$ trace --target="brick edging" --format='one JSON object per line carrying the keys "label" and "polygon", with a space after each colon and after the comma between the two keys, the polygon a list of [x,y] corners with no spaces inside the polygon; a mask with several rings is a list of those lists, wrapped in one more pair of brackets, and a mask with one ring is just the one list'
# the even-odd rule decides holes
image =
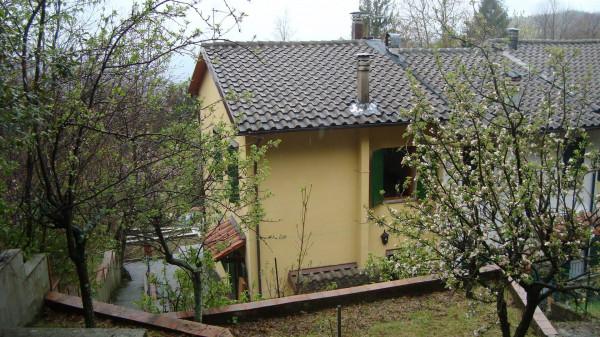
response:
{"label": "brick edging", "polygon": [[[226,328],[199,323],[175,318],[163,315],[154,314],[98,301],[93,301],[94,312],[100,316],[106,317],[124,322],[155,328],[178,332],[200,337],[233,337],[230,331]],[[57,292],[51,291],[46,294],[45,300],[48,305],[65,309],[83,311],[82,302],[80,297],[72,296]]]}

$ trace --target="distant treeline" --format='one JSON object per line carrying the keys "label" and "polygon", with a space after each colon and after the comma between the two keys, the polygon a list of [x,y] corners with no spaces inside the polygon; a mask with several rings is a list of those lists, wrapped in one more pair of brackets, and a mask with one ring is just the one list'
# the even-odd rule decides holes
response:
{"label": "distant treeline", "polygon": [[539,14],[524,16],[518,15],[511,17],[511,26],[519,28],[521,37],[527,39],[596,39],[600,38],[600,13],[594,13],[572,10],[555,11],[550,8]]}

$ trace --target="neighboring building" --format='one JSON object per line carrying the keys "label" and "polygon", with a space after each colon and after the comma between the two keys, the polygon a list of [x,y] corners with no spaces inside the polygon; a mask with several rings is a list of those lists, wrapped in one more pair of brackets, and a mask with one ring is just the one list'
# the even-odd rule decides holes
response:
{"label": "neighboring building", "polygon": [[[190,85],[190,93],[201,98],[205,105],[212,105],[215,118],[235,124],[241,152],[250,144],[260,144],[273,139],[281,140],[280,145],[266,155],[271,172],[260,188],[273,194],[263,203],[268,219],[261,223],[259,228],[247,231],[236,253],[237,269],[246,273],[247,283],[254,293],[259,290],[265,298],[276,296],[276,272],[280,279],[280,286],[290,292],[288,280],[296,275],[289,269],[295,265],[298,253],[296,227],[301,217],[301,188],[313,186],[308,208],[306,231],[311,232],[311,244],[304,267],[311,280],[318,281],[355,277],[357,268],[363,267],[370,253],[382,256],[395,247],[395,237],[385,244],[382,238],[383,230],[367,222],[367,209],[372,208],[380,215],[390,206],[401,209],[404,203],[418,195],[418,180],[405,190],[397,192],[394,186],[406,179],[415,179],[415,170],[401,165],[402,156],[412,149],[404,134],[408,121],[400,117],[399,110],[412,108],[413,98],[409,76],[411,72],[441,118],[448,112],[443,87],[432,50],[399,48],[399,39],[393,35],[386,41],[361,39],[360,19],[354,19],[353,24],[354,40],[313,42],[230,42],[205,44]],[[506,48],[498,54],[515,64],[515,69],[528,63],[541,68],[547,55],[543,48],[552,43],[521,41],[515,36],[512,41],[517,49]],[[591,71],[595,82],[593,88],[596,102],[600,103],[600,41],[581,42],[552,42],[562,47],[584,49],[576,72]],[[482,60],[473,49],[457,48],[439,50],[444,67],[452,68],[456,61],[475,67]],[[586,116],[585,126],[590,128],[595,143],[600,144],[600,134],[594,129],[600,126],[600,115],[593,106]],[[539,100],[535,90],[530,90],[525,100],[534,106]],[[540,90],[549,84],[540,78],[536,85]],[[595,189],[594,178],[590,175],[585,184]],[[257,240],[257,231],[263,240]],[[275,258],[279,267],[275,271]]]}

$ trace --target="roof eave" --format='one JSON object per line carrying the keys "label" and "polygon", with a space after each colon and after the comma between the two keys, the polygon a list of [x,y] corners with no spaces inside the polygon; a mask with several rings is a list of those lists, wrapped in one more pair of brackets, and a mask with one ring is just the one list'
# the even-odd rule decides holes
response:
{"label": "roof eave", "polygon": [[220,97],[222,101],[226,111],[228,117],[231,124],[237,129],[236,123],[227,100],[226,101],[224,92],[208,56],[207,55],[204,49],[201,49],[200,56],[196,64],[189,87],[188,88],[188,93],[193,97],[197,97],[200,89],[202,85],[202,80],[205,74],[208,73],[214,82]]}
{"label": "roof eave", "polygon": [[203,77],[207,70],[207,66],[205,61],[200,56],[196,63],[190,83],[188,87],[188,92],[192,97],[196,97],[198,95],[202,80]]}
{"label": "roof eave", "polygon": [[403,120],[398,122],[381,122],[361,124],[334,125],[330,126],[308,127],[303,128],[301,127],[296,128],[278,129],[239,132],[238,134],[241,136],[258,136],[272,134],[279,134],[293,132],[302,132],[334,129],[336,130],[345,129],[368,128],[378,127],[395,126],[407,125],[411,123]]}

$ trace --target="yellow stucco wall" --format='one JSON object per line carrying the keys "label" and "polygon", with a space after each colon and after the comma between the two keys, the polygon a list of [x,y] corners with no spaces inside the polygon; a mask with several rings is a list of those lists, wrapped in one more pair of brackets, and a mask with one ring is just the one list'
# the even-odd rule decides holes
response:
{"label": "yellow stucco wall", "polygon": [[[312,193],[308,208],[306,231],[311,232],[311,245],[306,257],[304,267],[314,267],[356,262],[363,267],[369,254],[384,255],[386,250],[395,248],[396,239],[392,238],[385,247],[380,240],[382,229],[367,222],[367,210],[369,199],[369,177],[370,155],[376,149],[386,147],[399,147],[405,143],[403,126],[390,127],[341,129],[329,129],[318,131],[305,131],[276,134],[264,137],[263,141],[270,139],[279,139],[281,144],[267,155],[271,173],[261,188],[273,194],[263,205],[269,219],[261,224],[260,235],[267,238],[261,246],[261,263],[263,296],[270,297],[275,295],[274,259],[277,258],[280,285],[287,285],[287,272],[295,265],[299,250],[296,225],[300,223],[301,213],[301,187],[312,186]],[[401,207],[401,204],[386,205],[376,207],[378,213],[387,212],[387,206]]]}
{"label": "yellow stucco wall", "polygon": [[[205,117],[203,119],[204,127],[210,128],[211,125],[220,122],[231,123],[230,119],[221,96],[214,81],[207,71],[202,79],[198,94],[198,98],[201,103],[202,112]],[[243,228],[247,242],[246,249],[246,262],[249,285],[252,295],[256,294],[258,276],[257,273],[257,264],[256,241],[256,235],[254,231],[247,228]],[[246,149],[250,144],[246,142],[246,137],[239,136],[235,138],[239,146],[240,154],[243,158],[246,154]],[[217,268],[217,272],[222,276],[223,273]]]}
{"label": "yellow stucco wall", "polygon": [[200,100],[203,118],[203,123],[209,125],[220,121],[229,123],[230,119],[225,108],[224,104],[216,85],[208,71],[203,76],[201,82],[202,84],[199,89],[198,98]]}
{"label": "yellow stucco wall", "polygon": [[[382,244],[380,238],[382,229],[367,221],[367,208],[369,204],[369,178],[370,157],[373,151],[380,148],[397,147],[405,145],[404,126],[356,128],[290,132],[259,136],[237,137],[243,152],[245,145],[277,139],[281,141],[278,147],[266,154],[270,173],[260,190],[273,194],[264,203],[267,219],[260,224],[260,234],[263,239],[260,245],[260,261],[262,297],[275,297],[276,282],[274,262],[277,257],[280,288],[290,295],[287,278],[288,272],[295,264],[298,254],[298,243],[297,226],[301,218],[301,187],[313,186],[308,208],[306,231],[311,233],[310,245],[303,268],[356,262],[363,267],[369,254],[384,255],[386,250],[395,248],[398,239],[391,237],[387,246]],[[207,72],[203,80],[199,94],[204,106],[212,105],[210,121],[230,121],[215,84]],[[252,229],[246,232],[246,260],[249,284],[252,294],[256,296],[258,289],[258,269],[256,235]],[[387,204],[375,207],[376,214],[387,213],[387,207],[402,208],[402,204]]]}

